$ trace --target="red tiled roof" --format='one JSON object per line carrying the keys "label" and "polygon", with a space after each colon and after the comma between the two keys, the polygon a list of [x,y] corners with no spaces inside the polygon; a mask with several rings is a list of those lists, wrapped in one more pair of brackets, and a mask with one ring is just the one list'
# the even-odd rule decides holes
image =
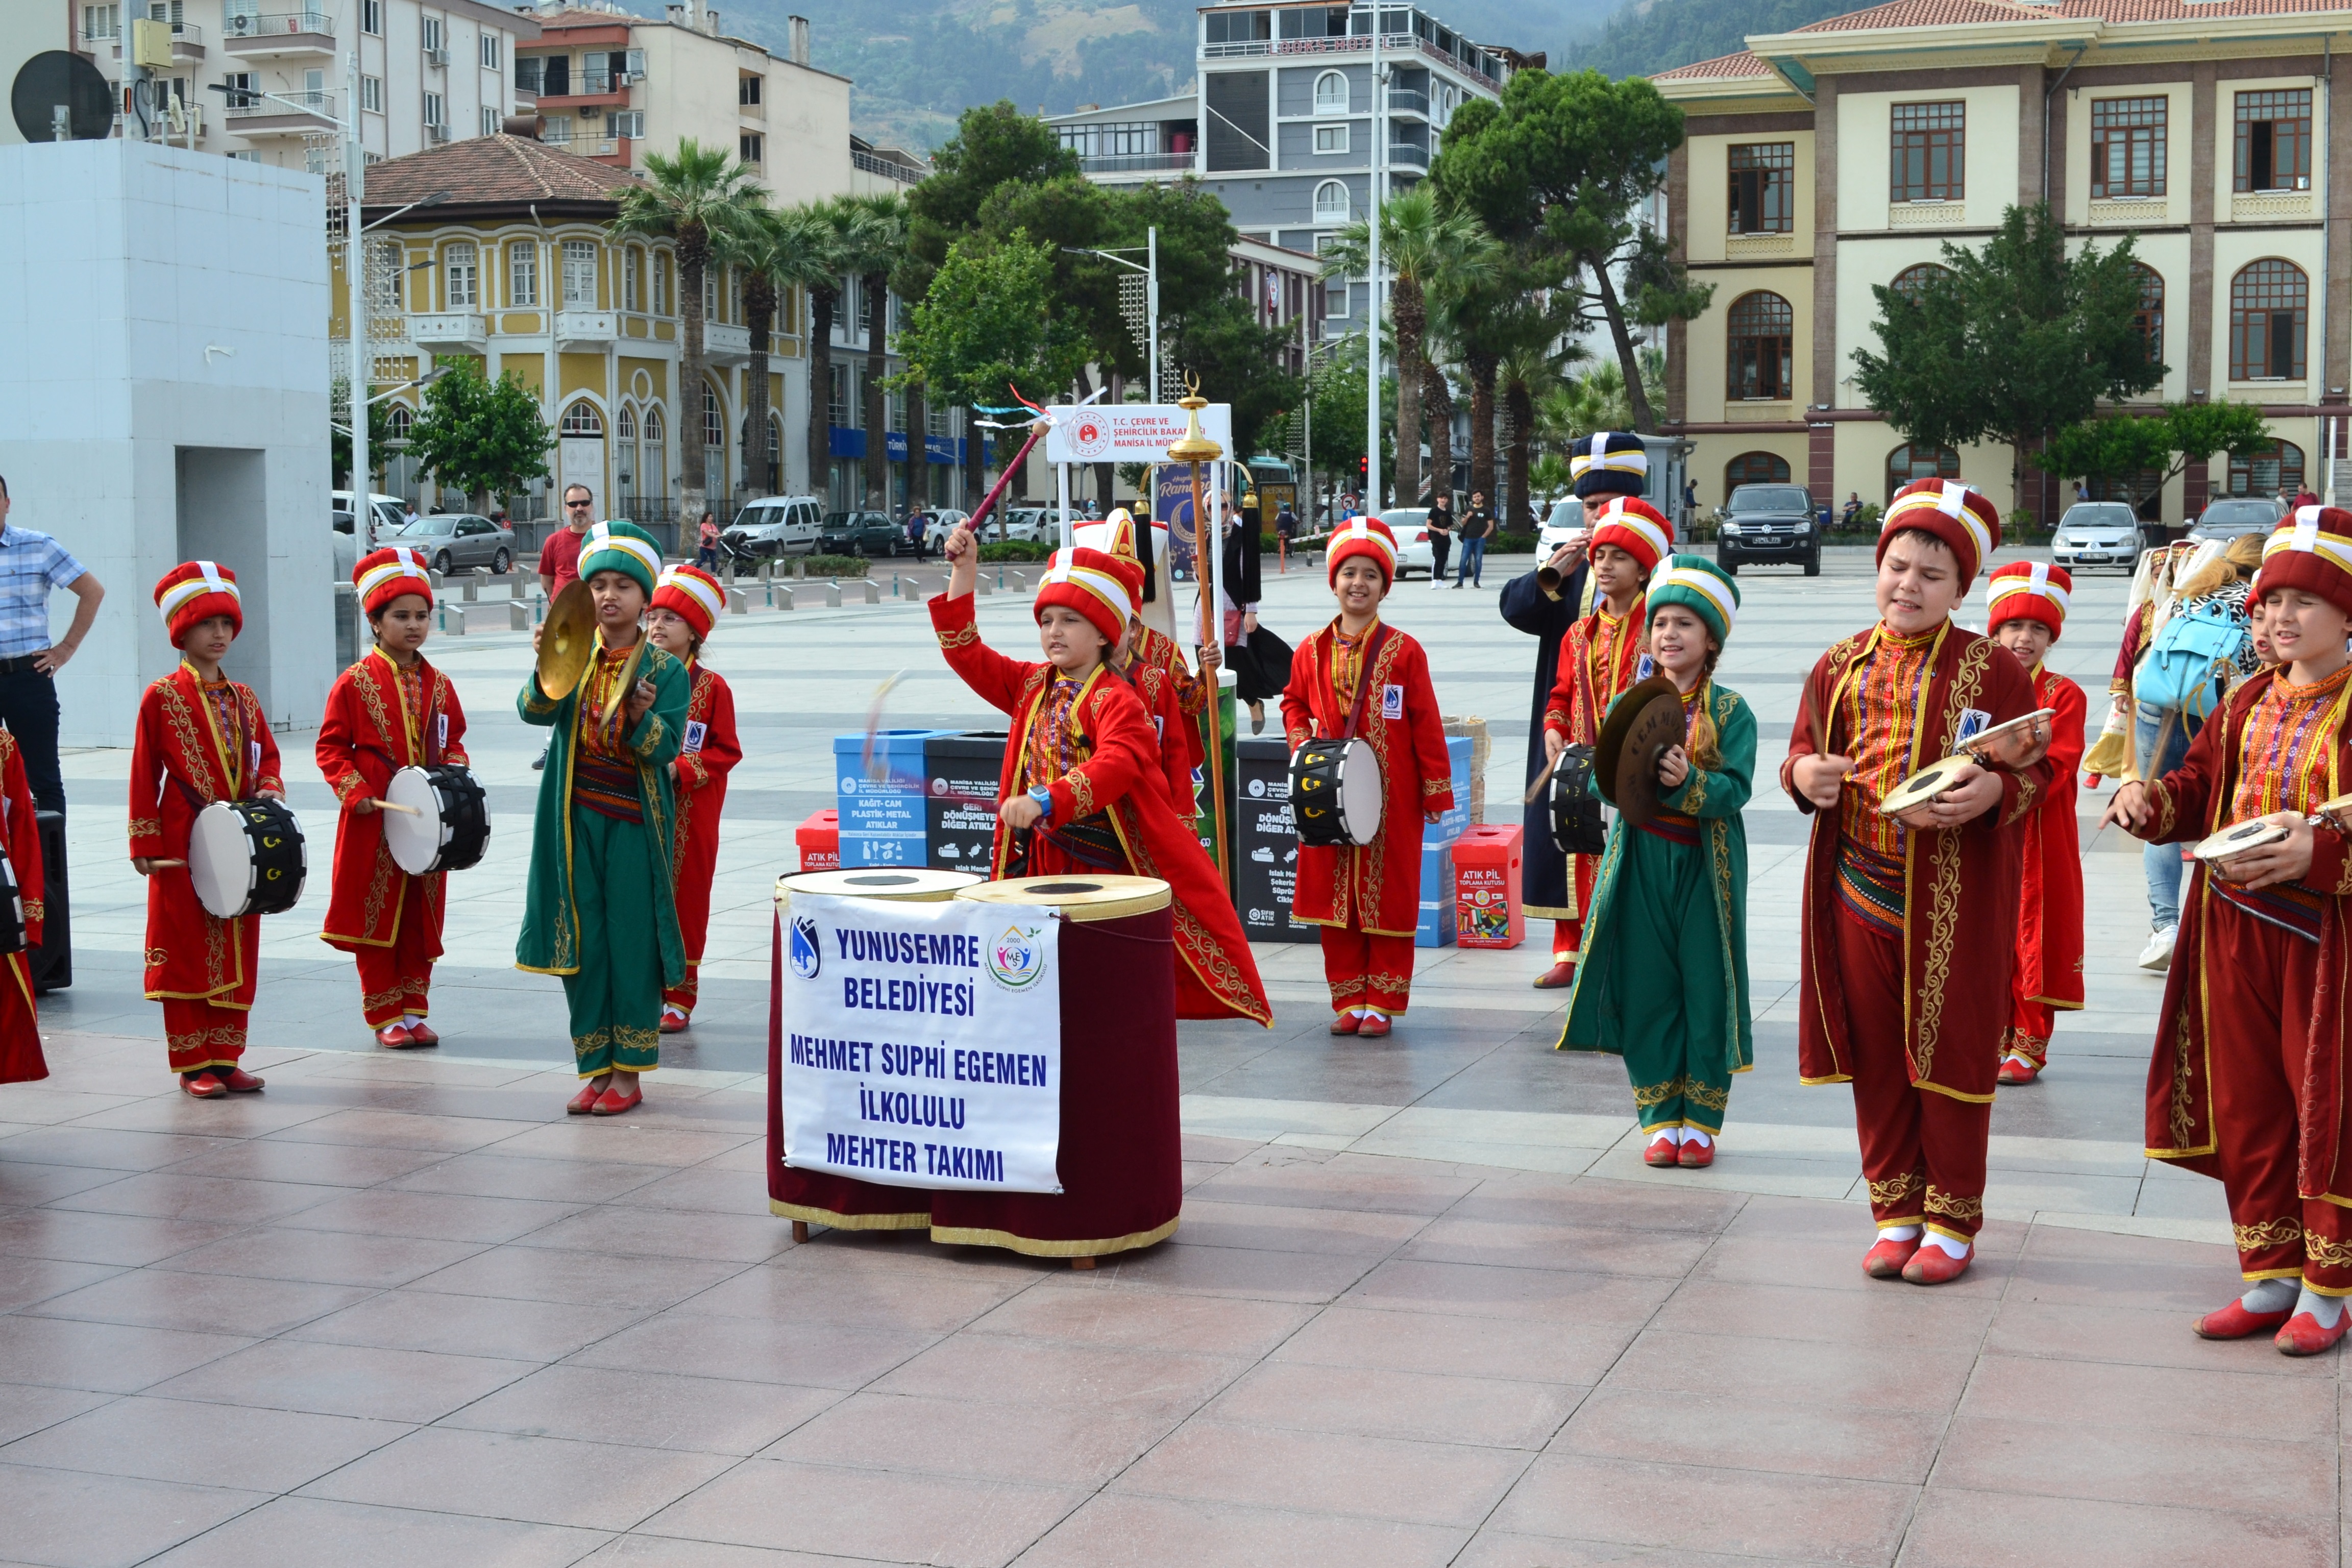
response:
{"label": "red tiled roof", "polygon": [[2094,16],[2115,23],[2165,21],[2190,16],[2294,15],[2347,9],[2344,0],[2215,0],[2211,3],[2185,4],[2180,0],[2067,0],[2054,8],[2059,15],[2070,17]]}
{"label": "red tiled roof", "polygon": [[2095,19],[2110,23],[2168,21],[2189,17],[2296,15],[2352,10],[2346,0],[2063,0],[2048,5],[2025,4],[2019,0],[1891,0],[1885,4],[1822,20],[1794,30],[1801,34],[2055,19]]}
{"label": "red tiled roof", "polygon": [[529,204],[614,203],[617,193],[635,183],[627,173],[529,138],[499,134],[464,140],[373,164],[366,172],[365,195],[368,207],[394,207],[446,191],[449,205],[520,206]]}
{"label": "red tiled roof", "polygon": [[1762,58],[1744,50],[1739,52],[1694,63],[1652,75],[1652,81],[1686,80],[1767,77],[1773,74],[1769,66]]}

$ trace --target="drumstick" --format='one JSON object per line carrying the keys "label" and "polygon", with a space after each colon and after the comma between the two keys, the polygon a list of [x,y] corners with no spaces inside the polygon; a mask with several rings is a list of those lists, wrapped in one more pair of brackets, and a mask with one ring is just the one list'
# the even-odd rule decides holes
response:
{"label": "drumstick", "polygon": [[1531,804],[1546,785],[1555,770],[1559,757],[1550,758],[1523,796],[1522,805]]}
{"label": "drumstick", "polygon": [[875,690],[870,700],[861,758],[862,770],[871,782],[884,782],[887,771],[887,766],[877,766],[875,759],[877,737],[881,725],[884,704],[888,694],[908,672],[903,668],[883,680]]}
{"label": "drumstick", "polygon": [[186,868],[187,861],[184,859],[155,858],[149,861],[150,869],[174,868]]}
{"label": "drumstick", "polygon": [[374,803],[379,810],[395,812],[415,816],[422,816],[421,809],[415,806],[399,804],[378,798]]}

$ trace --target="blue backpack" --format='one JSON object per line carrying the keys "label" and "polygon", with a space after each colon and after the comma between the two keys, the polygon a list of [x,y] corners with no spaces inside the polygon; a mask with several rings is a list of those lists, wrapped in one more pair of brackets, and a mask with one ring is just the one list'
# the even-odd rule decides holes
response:
{"label": "blue backpack", "polygon": [[2137,701],[2200,720],[2209,714],[2226,688],[2232,660],[2249,635],[2246,626],[2222,603],[2208,602],[2174,615],[2158,633],[2134,681],[2134,695]]}

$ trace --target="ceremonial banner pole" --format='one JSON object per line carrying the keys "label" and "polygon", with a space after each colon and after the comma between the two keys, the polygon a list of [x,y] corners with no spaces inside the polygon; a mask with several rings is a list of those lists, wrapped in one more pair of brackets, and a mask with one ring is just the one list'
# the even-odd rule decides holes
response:
{"label": "ceremonial banner pole", "polygon": [[[1223,542],[1211,531],[1213,525],[1203,493],[1202,463],[1220,460],[1223,449],[1201,429],[1200,412],[1209,402],[1199,395],[1196,382],[1178,403],[1188,415],[1188,430],[1167,449],[1170,460],[1189,464],[1200,583],[1197,648],[1204,650],[1214,643],[1222,650],[1222,626],[1212,623],[1216,614],[1215,578]],[[1223,748],[1221,732],[1222,668],[1220,665],[1204,716],[1204,781],[1209,788],[1213,863],[1221,878],[1231,885],[1231,873],[1223,786]]]}

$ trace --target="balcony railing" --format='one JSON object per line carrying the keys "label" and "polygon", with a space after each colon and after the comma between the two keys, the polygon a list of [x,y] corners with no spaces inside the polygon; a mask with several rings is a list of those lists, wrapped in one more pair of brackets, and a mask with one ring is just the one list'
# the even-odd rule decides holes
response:
{"label": "balcony railing", "polygon": [[1425,118],[1429,112],[1429,100],[1426,93],[1419,89],[1391,87],[1389,93],[1389,107],[1391,111],[1401,111],[1417,114]]}
{"label": "balcony railing", "polygon": [[[1340,37],[1309,37],[1204,44],[1201,51],[1203,58],[1216,58],[1276,55],[1285,56],[1369,52],[1372,47],[1370,35],[1350,35]],[[1420,53],[1489,87],[1500,87],[1496,79],[1412,34],[1383,35],[1381,45],[1384,52]]]}
{"label": "balcony railing", "polygon": [[[543,75],[536,90],[541,99],[563,99],[604,96],[625,92],[631,86],[640,84],[646,79],[643,72],[614,71],[607,68],[586,68],[577,73],[568,73],[560,80],[551,82]],[[518,91],[530,91],[529,88],[519,85]]]}
{"label": "balcony railing", "polygon": [[1410,143],[1391,143],[1388,150],[1388,163],[1389,166],[1427,170],[1431,154],[1426,148]]}
{"label": "balcony railing", "polygon": [[923,177],[923,171],[853,148],[851,153],[853,167],[908,184],[919,183]]}
{"label": "balcony railing", "polygon": [[227,119],[234,121],[306,114],[314,114],[331,119],[336,115],[337,95],[320,90],[296,90],[266,97],[257,92],[247,94],[231,93],[225,111]]}
{"label": "balcony railing", "polygon": [[224,18],[224,37],[228,38],[257,38],[299,35],[320,35],[332,37],[333,25],[325,10],[304,10],[292,13],[227,13]]}
{"label": "balcony railing", "polygon": [[1192,153],[1185,152],[1081,156],[1082,171],[1088,174],[1126,173],[1180,172],[1191,169],[1195,162]]}

